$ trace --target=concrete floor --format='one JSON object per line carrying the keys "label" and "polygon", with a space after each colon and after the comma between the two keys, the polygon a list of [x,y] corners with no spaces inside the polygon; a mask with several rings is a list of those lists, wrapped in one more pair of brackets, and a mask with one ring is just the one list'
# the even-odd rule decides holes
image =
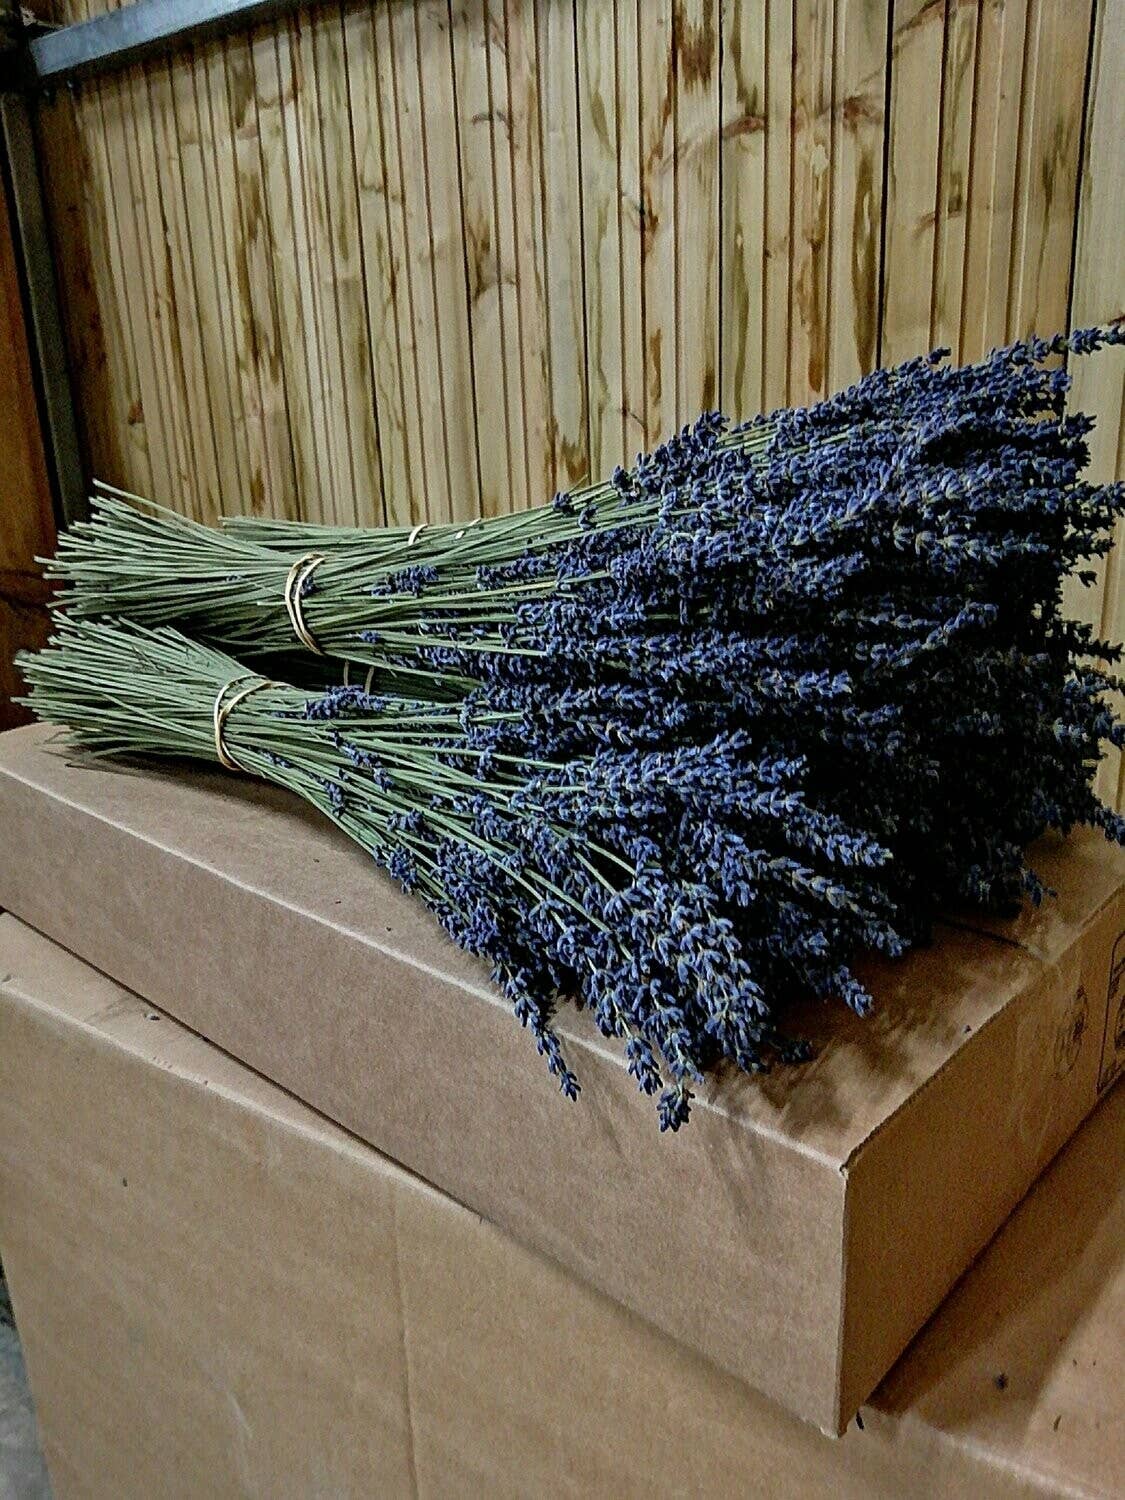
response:
{"label": "concrete floor", "polygon": [[50,1500],[50,1489],[39,1445],[36,1423],[18,1337],[15,1329],[6,1287],[0,1277],[0,1500]]}

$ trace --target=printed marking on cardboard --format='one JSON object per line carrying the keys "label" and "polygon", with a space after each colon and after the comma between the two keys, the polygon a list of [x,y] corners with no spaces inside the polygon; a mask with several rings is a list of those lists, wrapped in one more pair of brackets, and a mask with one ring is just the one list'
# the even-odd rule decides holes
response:
{"label": "printed marking on cardboard", "polygon": [[1112,951],[1108,981],[1101,1061],[1098,1083],[1098,1094],[1104,1093],[1125,1069],[1125,931],[1117,937]]}
{"label": "printed marking on cardboard", "polygon": [[1057,1030],[1054,1047],[1055,1076],[1061,1080],[1072,1072],[1079,1056],[1084,1038],[1088,1029],[1089,1013],[1089,1004],[1085,988],[1080,985]]}

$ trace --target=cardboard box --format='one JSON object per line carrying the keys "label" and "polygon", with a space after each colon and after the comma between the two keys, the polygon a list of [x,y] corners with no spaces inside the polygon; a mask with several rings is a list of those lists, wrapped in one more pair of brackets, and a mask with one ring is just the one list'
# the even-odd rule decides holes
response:
{"label": "cardboard box", "polygon": [[1102,1062],[1116,941],[1125,925],[1124,857],[1095,836],[1045,845],[1037,863],[1058,894],[1029,928],[995,937],[950,927],[935,946],[874,974],[880,1009],[868,1022],[824,1006],[805,1018],[822,1043],[813,1063],[760,1080],[724,1075],[711,1087],[678,1137],[661,1137],[621,1062],[580,1012],[564,1013],[560,1029],[584,1088],[577,1105],[563,1101],[480,965],[449,945],[426,913],[379,874],[357,848],[289,798],[230,776],[73,763],[35,727],[0,737],[0,904],[416,1173],[700,1353],[828,1431],[839,1431],[1089,1109],[1112,1071]]}
{"label": "cardboard box", "polygon": [[44,939],[5,916],[0,923],[0,1234],[56,1494],[69,1497],[510,1495],[886,1497],[1120,1494],[1125,1381],[1125,1183],[1125,1089],[1106,1101],[972,1269],[842,1440],[827,1438],[427,1185]]}

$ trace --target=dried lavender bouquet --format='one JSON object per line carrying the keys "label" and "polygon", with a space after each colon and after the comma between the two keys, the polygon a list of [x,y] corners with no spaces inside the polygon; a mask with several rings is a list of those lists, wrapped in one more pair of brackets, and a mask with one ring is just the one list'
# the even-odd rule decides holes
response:
{"label": "dried lavender bouquet", "polygon": [[558,1000],[573,997],[588,1007],[603,1034],[623,1042],[631,1073],[644,1093],[659,1094],[660,1128],[677,1128],[688,1116],[692,1088],[720,1058],[748,1071],[803,1051],[784,1031],[785,1010],[793,995],[840,995],[861,1009],[870,999],[847,965],[856,948],[902,951],[877,874],[889,856],[876,841],[809,807],[801,791],[805,765],[733,733],[668,754],[645,757],[617,750],[546,760],[468,741],[464,719],[488,726],[487,710],[344,686],[316,695],[255,675],[232,657],[171,630],[65,620],[47,649],[21,660],[34,711],[91,753],[177,756],[211,760],[288,788],[318,808],[430,908],[455,943],[485,959],[567,1095],[579,1090],[550,1021]]}
{"label": "dried lavender bouquet", "polygon": [[[1063,415],[1067,378],[1050,360],[1121,340],[1120,328],[1019,343],[969,367],[947,368],[936,354],[872,376],[812,409],[780,413],[733,434],[712,414],[603,486],[529,514],[431,534],[298,532],[325,559],[310,572],[307,552],[285,550],[292,528],[245,522],[225,536],[113,502],[63,544],[55,574],[68,582],[67,608],[83,616],[115,611],[146,621],[178,621],[267,665],[326,647],[341,658],[397,673],[432,696],[468,697],[464,729],[472,747],[555,759],[619,747],[643,762],[739,732],[805,766],[805,799],[822,814],[861,826],[894,856],[895,925],[911,938],[923,935],[941,903],[958,899],[1000,905],[1040,889],[1022,851],[1042,829],[1092,821],[1120,840],[1125,826],[1092,795],[1092,776],[1105,741],[1122,744],[1123,732],[1107,705],[1118,652],[1061,611],[1063,577],[1105,551],[1124,504],[1122,488],[1083,483],[1088,418]],[[708,857],[699,829],[668,825],[670,837]]]}
{"label": "dried lavender bouquet", "polygon": [[[423,654],[435,639],[456,638],[469,652],[520,650],[507,640],[524,607],[556,596],[580,594],[603,577],[579,562],[583,542],[596,535],[647,530],[658,517],[669,485],[683,481],[682,461],[691,462],[697,447],[687,433],[636,464],[650,479],[629,494],[622,492],[623,470],[610,481],[582,487],[534,510],[475,523],[368,530],[317,527],[294,523],[226,521],[220,531],[108,486],[98,486],[91,500],[92,520],[77,523],[62,535],[47,575],[72,585],[67,609],[75,618],[114,615],[147,624],[172,623],[244,654],[288,656],[296,645],[359,664],[387,667],[390,655],[439,686],[448,678],[448,668],[433,670]],[[715,425],[707,452],[739,453],[748,461],[769,443],[768,427],[723,432]],[[539,653],[531,642],[523,654]]]}
{"label": "dried lavender bouquet", "polygon": [[[1042,500],[1033,468],[979,469],[1036,434],[1046,466],[1067,460],[1074,429],[1059,428],[1066,376],[1042,362],[1062,350],[1085,353],[1122,337],[1118,328],[1019,344],[959,370],[941,367],[938,353],[867,377],[850,390],[807,410],[783,411],[733,430],[714,412],[607,481],[556,497],[551,505],[471,524],[359,530],[241,518],[215,530],[108,489],[93,497],[94,516],[63,536],[49,574],[71,585],[66,607],[76,618],[111,614],[149,624],[173,623],[256,657],[307,647],[362,664],[449,667],[453,651],[468,678],[503,669],[512,656],[520,673],[553,653],[582,668],[592,647],[611,657],[622,638],[633,659],[656,652],[667,670],[668,637],[708,625],[753,585],[751,620],[758,622],[763,593],[831,596],[852,559],[841,545],[875,537],[897,550],[901,567],[915,551],[952,574],[996,543],[1030,555],[1036,544],[1016,527],[991,539],[979,533],[992,519],[987,492],[1009,485],[1025,514]],[[920,513],[896,480],[901,472],[918,488],[932,476],[946,489],[927,513]],[[950,493],[950,469],[960,480],[961,494]],[[582,648],[575,664],[571,629]],[[1073,482],[1052,473],[1053,487]]]}

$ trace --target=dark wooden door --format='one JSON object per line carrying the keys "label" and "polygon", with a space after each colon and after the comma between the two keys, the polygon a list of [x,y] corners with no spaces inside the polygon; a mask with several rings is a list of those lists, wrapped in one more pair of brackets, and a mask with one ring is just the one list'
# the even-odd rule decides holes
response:
{"label": "dark wooden door", "polygon": [[34,388],[9,217],[4,195],[0,191],[0,729],[22,722],[28,715],[11,700],[19,689],[12,660],[18,649],[39,645],[47,632],[46,603],[47,592],[34,559],[53,550],[55,535],[52,503]]}

